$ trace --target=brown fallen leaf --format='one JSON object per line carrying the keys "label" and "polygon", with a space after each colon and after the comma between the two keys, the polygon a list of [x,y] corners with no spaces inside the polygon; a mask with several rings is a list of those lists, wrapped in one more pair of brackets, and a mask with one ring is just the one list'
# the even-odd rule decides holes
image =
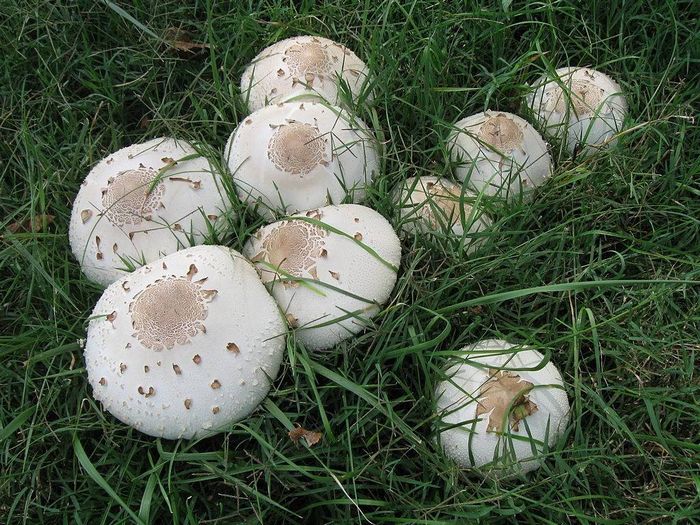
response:
{"label": "brown fallen leaf", "polygon": [[33,218],[22,221],[14,222],[8,225],[7,228],[11,233],[38,232],[42,231],[42,229],[50,224],[54,221],[55,216],[47,214],[41,214],[33,217]]}
{"label": "brown fallen leaf", "polygon": [[297,444],[301,438],[304,438],[310,448],[316,444],[322,439],[323,435],[322,433],[308,430],[302,427],[298,424],[294,424],[297,426],[293,430],[289,431],[288,435],[293,442]]}
{"label": "brown fallen leaf", "polygon": [[210,47],[209,44],[192,42],[190,34],[186,31],[179,28],[172,27],[165,29],[164,38],[169,44],[173,48],[179,51],[189,52],[191,53],[196,49],[205,49]]}

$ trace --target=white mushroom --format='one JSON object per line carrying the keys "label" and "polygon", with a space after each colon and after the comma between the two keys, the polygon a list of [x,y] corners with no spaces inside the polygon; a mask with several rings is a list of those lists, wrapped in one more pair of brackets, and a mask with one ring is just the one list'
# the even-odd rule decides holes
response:
{"label": "white mushroom", "polygon": [[313,102],[291,102],[266,107],[252,114],[243,121],[232,134],[226,146],[225,156],[240,198],[252,204],[259,203],[258,211],[269,219],[274,217],[273,210],[289,214],[331,204],[339,204],[349,196],[354,203],[364,200],[365,187],[380,169],[375,139],[362,121],[351,117],[340,109]]}
{"label": "white mushroom", "polygon": [[270,104],[284,102],[294,98],[319,98],[335,105],[342,103],[341,91],[349,87],[349,93],[355,101],[362,93],[368,78],[368,67],[348,48],[329,39],[313,36],[298,36],[280,41],[268,47],[256,56],[244,71],[241,80],[241,93],[251,112]]}
{"label": "white mushroom", "polygon": [[446,454],[462,468],[475,468],[484,475],[496,478],[532,471],[542,465],[544,452],[553,448],[567,426],[569,417],[569,404],[561,376],[555,365],[550,362],[541,367],[545,357],[533,349],[518,349],[505,341],[485,340],[463,349],[465,356],[447,370],[445,380],[439,383],[436,389],[437,409],[441,428],[439,439]]}
{"label": "white mushroom", "polygon": [[603,73],[589,68],[558,68],[553,78],[545,74],[533,84],[532,90],[527,97],[527,103],[547,133],[564,141],[570,153],[579,145],[583,145],[582,153],[588,153],[593,149],[603,147],[613,143],[616,135],[623,127],[623,123],[627,110],[627,103],[619,85],[612,79]]}
{"label": "white mushroom", "polygon": [[285,345],[286,326],[279,309],[260,281],[254,267],[237,252],[221,246],[197,246],[180,251],[153,262],[118,280],[107,288],[95,307],[89,324],[84,356],[93,395],[116,418],[146,434],[170,439],[200,437],[219,431],[250,414],[265,397],[279,369]]}
{"label": "white mushroom", "polygon": [[69,230],[69,239],[73,253],[88,278],[106,286],[125,274],[129,270],[185,247],[203,242],[208,229],[215,225],[226,209],[223,187],[208,161],[188,143],[168,138],[159,138],[124,148],[108,156],[98,163],[85,178],[74,202]]}
{"label": "white mushroom", "polygon": [[488,229],[493,222],[476,203],[478,197],[469,191],[463,191],[460,185],[448,180],[432,176],[407,178],[395,190],[402,222],[402,230],[407,233],[436,231],[444,233],[448,232],[460,238],[467,232],[466,241],[467,252],[471,252],[477,247],[480,240],[478,233]]}
{"label": "white mushroom", "polygon": [[456,129],[451,135],[448,141],[452,160],[457,163],[456,176],[478,192],[511,200],[530,196],[532,191],[549,177],[552,171],[551,159],[545,142],[538,132],[525,120],[516,115],[504,112],[487,111],[464,118],[455,124]]}
{"label": "white mushroom", "polygon": [[364,329],[388,299],[396,281],[401,252],[400,242],[388,221],[377,212],[364,206],[346,204],[320,208],[262,227],[246,244],[242,253],[255,262],[262,279],[286,315],[291,326],[297,329],[297,338],[309,349],[326,349]]}

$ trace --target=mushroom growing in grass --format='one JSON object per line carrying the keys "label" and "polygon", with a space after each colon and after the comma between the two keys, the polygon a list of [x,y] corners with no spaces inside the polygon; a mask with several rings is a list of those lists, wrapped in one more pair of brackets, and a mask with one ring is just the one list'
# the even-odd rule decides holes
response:
{"label": "mushroom growing in grass", "polygon": [[613,143],[617,134],[623,127],[623,122],[627,112],[627,103],[619,85],[604,73],[588,68],[574,68],[564,67],[556,70],[552,76],[545,74],[533,84],[532,89],[527,98],[527,104],[547,133],[564,141],[569,152],[574,152],[577,147],[583,146],[582,153],[588,153],[594,149],[599,149]]}
{"label": "mushroom growing in grass", "polygon": [[518,348],[502,340],[485,340],[463,349],[464,355],[445,372],[446,379],[439,383],[436,389],[437,408],[440,428],[438,437],[446,455],[463,468],[473,468],[483,475],[494,478],[501,478],[534,470],[540,466],[547,452],[553,448],[568,424],[569,404],[561,376],[554,364],[545,361],[543,355],[535,350]]}
{"label": "mushroom growing in grass", "polygon": [[552,172],[552,164],[547,145],[539,133],[527,122],[519,116],[507,112],[487,111],[464,118],[457,122],[448,142],[452,161],[457,163],[455,171],[458,178],[465,182],[477,192],[510,200],[529,197],[534,189],[545,182]]}
{"label": "mushroom growing in grass", "polygon": [[461,186],[451,181],[432,176],[407,178],[395,190],[402,222],[402,230],[407,233],[417,232],[436,232],[449,233],[458,237],[465,236],[465,245],[468,252],[474,251],[481,239],[479,234],[491,226],[491,220],[478,203],[479,197],[468,191],[463,191]]}
{"label": "mushroom growing in grass", "polygon": [[166,138],[159,138],[124,148],[106,157],[91,170],[83,182],[73,204],[69,233],[70,246],[87,278],[106,286],[125,274],[129,270],[183,248],[203,242],[207,234],[220,224],[217,220],[227,208],[223,187],[208,160],[202,156],[187,142]]}
{"label": "mushroom growing in grass", "polygon": [[89,325],[84,355],[88,376],[95,398],[116,418],[146,434],[170,439],[200,437],[217,432],[250,414],[265,397],[279,370],[285,344],[286,324],[277,306],[260,281],[254,267],[237,252],[221,246],[197,246],[180,251],[153,262],[118,280],[107,288],[95,307]]}
{"label": "mushroom growing in grass", "polygon": [[360,205],[345,204],[315,209],[263,227],[246,243],[243,253],[254,262],[262,279],[285,314],[291,327],[297,328],[296,336],[307,348],[316,350],[328,348],[364,329],[388,299],[396,281],[401,254],[400,242],[388,221],[374,210]]}
{"label": "mushroom growing in grass", "polygon": [[329,39],[313,36],[298,36],[280,41],[268,47],[258,54],[246,68],[241,79],[241,93],[251,112],[270,104],[284,102],[294,98],[319,98],[333,104],[339,104],[343,102],[341,94],[344,90],[356,101],[361,95],[369,76],[367,66],[348,48]]}
{"label": "mushroom growing in grass", "polygon": [[232,134],[226,146],[225,159],[231,171],[238,193],[242,200],[258,205],[258,211],[269,219],[274,217],[273,211],[289,214],[331,204],[338,204],[349,198],[354,203],[364,200],[366,186],[380,170],[375,138],[362,121],[337,108],[314,102],[291,102],[266,107],[246,117]]}

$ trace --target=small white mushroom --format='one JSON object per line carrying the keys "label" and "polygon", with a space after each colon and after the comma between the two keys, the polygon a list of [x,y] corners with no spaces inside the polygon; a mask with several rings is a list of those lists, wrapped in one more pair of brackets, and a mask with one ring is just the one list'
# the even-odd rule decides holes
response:
{"label": "small white mushroom", "polygon": [[363,202],[366,186],[379,171],[379,163],[375,138],[362,121],[337,108],[311,102],[292,102],[265,107],[244,119],[230,137],[226,147],[225,158],[233,177],[240,198],[252,204],[259,203],[258,211],[269,219],[274,217],[273,210],[289,214],[330,204],[340,203],[349,196],[353,202]]}
{"label": "small white mushroom", "polygon": [[243,253],[255,263],[263,281],[286,314],[290,325],[297,329],[296,336],[309,349],[325,349],[363,330],[388,299],[396,281],[401,254],[400,242],[388,221],[377,212],[367,207],[351,204],[319,208],[264,227],[246,243]]}
{"label": "small white mushroom", "polygon": [[[235,251],[219,246],[197,246],[174,253],[148,267],[140,268],[109,286],[98,301],[90,320],[84,353],[87,372],[94,396],[117,419],[149,435],[171,439],[201,437],[218,431],[249,415],[264,398],[278,372],[285,346],[286,324],[276,304],[263,286],[252,264]],[[127,278],[129,283],[128,289],[122,286]]]}
{"label": "small white mushroom", "polygon": [[406,233],[435,231],[444,233],[448,232],[460,238],[467,232],[465,245],[468,253],[474,250],[482,239],[478,234],[491,226],[492,221],[476,203],[479,197],[468,191],[463,191],[460,185],[446,179],[430,176],[412,177],[400,183],[395,192],[402,224],[401,229]]}
{"label": "small white mushroom", "polygon": [[322,99],[334,105],[342,102],[340,85],[346,85],[355,101],[362,93],[368,80],[368,69],[364,62],[346,47],[326,38],[311,36],[298,36],[280,41],[268,47],[256,56],[244,71],[241,80],[241,93],[251,112],[270,104],[301,98]]}
{"label": "small white mushroom", "polygon": [[530,197],[533,190],[547,179],[552,171],[552,164],[547,145],[541,136],[528,122],[516,115],[504,112],[487,111],[464,118],[455,124],[455,129],[448,140],[451,159],[457,163],[455,173],[460,180],[464,181],[477,192],[510,200]]}
{"label": "small white mushroom", "polygon": [[569,418],[569,404],[561,376],[555,365],[550,362],[541,367],[545,357],[533,349],[520,349],[502,340],[485,340],[463,349],[464,357],[452,364],[445,373],[446,379],[436,386],[437,409],[440,428],[438,438],[447,456],[451,458],[462,468],[474,468],[486,477],[501,478],[534,470],[543,462],[542,452],[553,448],[567,426]]}
{"label": "small white mushroom", "polygon": [[545,74],[531,86],[532,90],[527,97],[527,104],[547,133],[565,142],[569,152],[573,152],[578,146],[583,145],[582,154],[614,143],[616,135],[622,129],[627,110],[627,103],[619,85],[615,81],[605,74],[589,68],[572,68],[566,67],[555,70],[553,78]]}
{"label": "small white mushroom", "polygon": [[221,216],[227,207],[222,185],[209,162],[188,143],[168,138],[159,138],[124,148],[108,156],[97,164],[86,177],[74,201],[69,230],[69,239],[73,253],[88,278],[106,286],[125,274],[129,268],[140,266],[184,247],[203,242],[211,217]]}

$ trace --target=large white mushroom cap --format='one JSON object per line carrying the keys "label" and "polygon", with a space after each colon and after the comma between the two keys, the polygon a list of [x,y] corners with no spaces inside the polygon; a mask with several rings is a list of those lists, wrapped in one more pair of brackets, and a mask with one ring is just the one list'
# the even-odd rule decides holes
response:
{"label": "large white mushroom cap", "polygon": [[95,307],[90,321],[84,354],[88,376],[95,398],[116,418],[146,434],[170,439],[199,437],[214,433],[247,416],[263,400],[279,370],[285,344],[286,326],[279,309],[260,281],[254,267],[237,252],[221,246],[197,246],[177,252],[147,265],[120,279],[107,288]]}
{"label": "large white mushroom cap", "polygon": [[511,113],[496,111],[487,111],[464,118],[455,124],[456,129],[449,138],[450,154],[453,161],[458,163],[456,170],[456,176],[478,192],[513,200],[521,196],[526,197],[549,177],[552,171],[552,164],[547,145],[541,136],[530,124],[520,117]]}
{"label": "large white mushroom cap", "polygon": [[259,203],[258,211],[268,218],[274,217],[272,210],[289,214],[331,204],[339,204],[349,196],[352,202],[363,202],[366,187],[380,169],[375,139],[364,123],[337,108],[314,102],[291,102],[266,107],[252,114],[243,121],[232,134],[226,146],[225,159],[233,176],[239,196],[249,203]]}
{"label": "large white mushroom cap", "polygon": [[584,145],[582,152],[589,152],[594,148],[599,148],[613,143],[616,135],[623,127],[623,123],[627,110],[627,103],[619,85],[612,79],[603,73],[589,68],[564,68],[556,69],[554,78],[544,75],[533,84],[532,90],[527,97],[527,103],[547,133],[565,141],[570,153],[580,144]]}
{"label": "large white mushroom cap", "polygon": [[542,452],[553,447],[568,424],[569,404],[561,376],[555,365],[549,362],[539,369],[544,360],[543,354],[531,349],[519,349],[502,340],[485,340],[464,349],[464,359],[449,368],[445,374],[447,379],[439,383],[436,389],[437,408],[442,430],[438,436],[446,454],[462,468],[473,468],[490,477],[502,477],[531,471],[539,467],[543,461]]}
{"label": "large white mushroom cap", "polygon": [[291,326],[297,329],[297,338],[309,349],[325,349],[363,330],[388,299],[396,281],[401,254],[400,241],[388,221],[374,210],[360,205],[346,204],[320,208],[263,227],[246,243],[243,253],[256,264],[262,279],[286,315]]}
{"label": "large white mushroom cap", "polygon": [[406,178],[397,188],[397,197],[402,225],[402,230],[407,233],[436,231],[445,233],[449,232],[458,237],[462,237],[466,230],[467,252],[473,251],[481,240],[478,234],[491,226],[492,221],[476,203],[479,197],[468,191],[463,191],[461,186],[449,180],[431,176]]}
{"label": "large white mushroom cap", "polygon": [[321,99],[336,105],[342,102],[339,86],[341,82],[347,86],[353,99],[357,99],[361,93],[369,75],[367,66],[348,48],[329,39],[315,36],[298,36],[280,41],[268,47],[256,56],[244,71],[241,80],[241,93],[251,112],[270,104],[282,102],[298,97]]}
{"label": "large white mushroom cap", "polygon": [[129,268],[137,267],[188,246],[201,243],[208,231],[227,208],[222,185],[209,162],[187,142],[166,138],[159,138],[124,148],[106,157],[93,168],[84,180],[73,205],[69,233],[70,246],[87,278],[106,286],[125,274]]}

